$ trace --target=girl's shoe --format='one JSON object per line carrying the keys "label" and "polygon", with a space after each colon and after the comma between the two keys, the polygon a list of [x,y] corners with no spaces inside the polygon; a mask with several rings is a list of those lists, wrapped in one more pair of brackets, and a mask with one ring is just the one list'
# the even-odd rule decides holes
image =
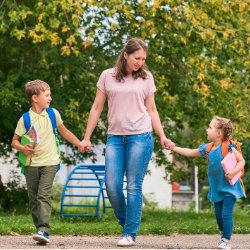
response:
{"label": "girl's shoe", "polygon": [[218,246],[219,249],[231,249],[231,246],[230,241],[224,238],[222,238],[220,244]]}
{"label": "girl's shoe", "polygon": [[122,237],[122,239],[118,241],[117,245],[120,246],[131,246],[135,245],[135,242],[131,236],[126,236]]}

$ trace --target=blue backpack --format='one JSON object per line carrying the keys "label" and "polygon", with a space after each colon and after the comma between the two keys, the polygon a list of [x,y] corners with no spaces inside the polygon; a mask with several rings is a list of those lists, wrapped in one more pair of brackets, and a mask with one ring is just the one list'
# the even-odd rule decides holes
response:
{"label": "blue backpack", "polygon": [[[54,112],[52,108],[47,108],[46,111],[48,114],[51,121],[52,126],[54,135],[55,135],[55,140],[57,145],[57,149],[59,156],[60,161],[61,163],[61,157],[59,145],[60,145],[59,142],[57,128],[56,117]],[[30,129],[31,125],[29,112],[27,112],[23,114],[24,125],[27,132]],[[21,171],[24,175],[25,173],[25,167],[22,163],[21,165],[22,167]],[[60,164],[59,162],[57,171],[59,171],[60,168]]]}

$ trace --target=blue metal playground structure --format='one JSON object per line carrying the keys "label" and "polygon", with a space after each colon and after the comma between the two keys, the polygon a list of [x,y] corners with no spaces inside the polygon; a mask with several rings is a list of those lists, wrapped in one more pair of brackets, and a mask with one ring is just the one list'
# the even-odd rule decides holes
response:
{"label": "blue metal playground structure", "polygon": [[[111,207],[108,201],[105,184],[105,165],[79,165],[72,170],[67,179],[64,186],[61,199],[61,203],[60,216],[71,216],[90,217],[94,217],[99,218],[99,213],[101,201],[103,206],[103,213],[106,213],[106,208],[111,208]],[[71,208],[70,213],[64,212],[70,207],[76,207],[76,213],[73,213]],[[126,190],[126,181],[124,180],[123,190]],[[78,198],[78,202],[74,201]],[[87,209],[91,207],[95,209]],[[89,202],[91,204],[85,204]],[[91,211],[91,215],[90,212],[87,211]],[[126,197],[126,191],[125,195]]]}

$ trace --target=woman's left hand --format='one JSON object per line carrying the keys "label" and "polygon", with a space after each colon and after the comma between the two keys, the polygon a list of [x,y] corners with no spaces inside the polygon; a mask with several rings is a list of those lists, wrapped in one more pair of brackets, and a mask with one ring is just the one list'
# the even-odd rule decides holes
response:
{"label": "woman's left hand", "polygon": [[161,144],[164,149],[171,150],[175,147],[175,143],[173,143],[169,138],[168,140],[165,136],[164,138],[161,138]]}

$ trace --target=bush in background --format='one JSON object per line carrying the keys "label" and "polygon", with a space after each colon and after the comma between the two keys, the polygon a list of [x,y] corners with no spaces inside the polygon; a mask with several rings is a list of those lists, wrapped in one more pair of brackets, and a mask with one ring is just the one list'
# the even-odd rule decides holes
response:
{"label": "bush in background", "polygon": [[14,174],[14,178],[7,183],[6,185],[2,183],[0,175],[0,211],[10,213],[27,213],[29,208],[28,203],[29,205],[29,201],[26,187],[24,186],[20,186],[20,178]]}

